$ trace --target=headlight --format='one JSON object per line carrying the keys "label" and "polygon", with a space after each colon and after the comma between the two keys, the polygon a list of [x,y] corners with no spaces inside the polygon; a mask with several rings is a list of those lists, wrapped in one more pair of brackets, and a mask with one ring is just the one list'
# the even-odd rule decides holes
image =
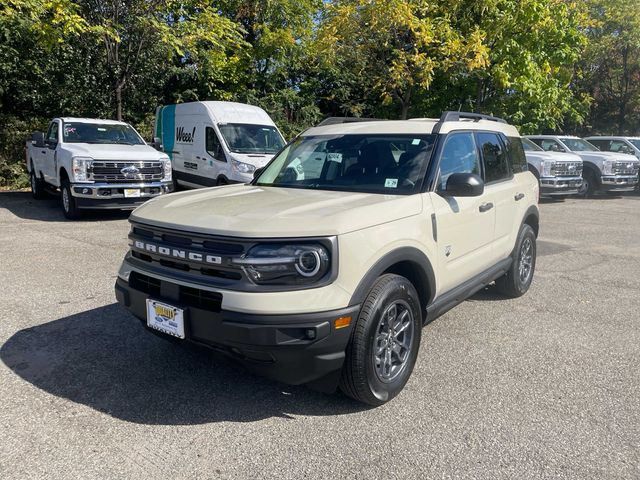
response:
{"label": "headlight", "polygon": [[171,181],[172,179],[172,168],[170,159],[165,158],[161,158],[163,159],[160,159],[163,163],[164,178],[162,179],[165,181]]}
{"label": "headlight", "polygon": [[542,164],[542,170],[541,174],[543,177],[547,177],[552,176],[552,170],[555,165],[555,161],[543,161]]}
{"label": "headlight", "polygon": [[259,244],[250,249],[248,253],[243,258],[232,260],[236,263],[241,264],[244,271],[251,281],[257,284],[282,285],[303,285],[316,283],[328,273],[331,265],[329,252],[325,247],[319,244]]}
{"label": "headlight", "polygon": [[613,175],[614,173],[614,167],[615,161],[613,160],[605,160],[603,163],[603,174],[606,175]]}
{"label": "headlight", "polygon": [[232,159],[231,162],[233,170],[234,170],[240,173],[248,174],[252,174],[256,169],[257,168],[253,165],[249,164]]}
{"label": "headlight", "polygon": [[90,182],[89,173],[90,168],[91,170],[93,159],[88,157],[74,157],[72,160],[72,170],[73,180],[76,182]]}

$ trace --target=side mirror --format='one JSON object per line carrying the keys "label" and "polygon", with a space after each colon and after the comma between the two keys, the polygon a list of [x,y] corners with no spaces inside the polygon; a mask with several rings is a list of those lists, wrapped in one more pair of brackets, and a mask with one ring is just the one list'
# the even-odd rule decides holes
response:
{"label": "side mirror", "polygon": [[469,173],[453,173],[448,177],[444,193],[449,196],[469,197],[473,197],[482,195],[484,191],[484,183],[481,177],[475,174]]}
{"label": "side mirror", "polygon": [[32,137],[32,141],[34,145],[38,148],[42,148],[45,147],[45,134],[42,132],[33,132]]}
{"label": "side mirror", "polygon": [[258,178],[262,173],[264,171],[264,167],[261,167],[256,169],[253,174],[253,178],[254,180]]}
{"label": "side mirror", "polygon": [[162,151],[162,146],[161,139],[157,137],[153,137],[153,140],[151,144],[152,147],[157,150]]}

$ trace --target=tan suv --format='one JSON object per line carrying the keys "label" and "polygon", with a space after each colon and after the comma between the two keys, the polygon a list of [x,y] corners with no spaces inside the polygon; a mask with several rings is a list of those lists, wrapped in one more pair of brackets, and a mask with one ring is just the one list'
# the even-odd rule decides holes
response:
{"label": "tan suv", "polygon": [[306,384],[327,392],[339,386],[349,396],[372,405],[380,405],[397,395],[408,381],[417,358],[423,325],[494,281],[499,291],[512,298],[522,295],[530,288],[535,268],[538,225],[538,181],[529,171],[518,131],[498,118],[448,111],[439,119],[355,122],[350,119],[330,119],[296,137],[248,184],[177,193],[151,200],[131,214],[130,250],[121,266],[115,288],[118,301],[140,319],[149,330],[161,336],[205,345],[239,360],[251,370],[289,384]]}

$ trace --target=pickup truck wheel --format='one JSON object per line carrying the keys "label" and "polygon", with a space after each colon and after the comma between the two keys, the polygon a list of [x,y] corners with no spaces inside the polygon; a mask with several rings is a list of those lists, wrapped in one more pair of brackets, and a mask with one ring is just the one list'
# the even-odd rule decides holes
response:
{"label": "pickup truck wheel", "polygon": [[583,182],[578,192],[578,194],[584,197],[589,197],[594,195],[596,191],[597,185],[596,178],[592,171],[586,169],[583,173]]}
{"label": "pickup truck wheel", "polygon": [[75,198],[72,196],[68,180],[64,180],[62,184],[61,191],[61,199],[62,207],[64,215],[67,219],[73,220],[77,219],[81,217],[81,213],[76,204]]}
{"label": "pickup truck wheel", "polygon": [[361,402],[376,406],[384,404],[393,398],[403,389],[411,374],[415,364],[420,344],[422,321],[419,297],[412,283],[402,276],[391,274],[385,274],[378,279],[369,293],[361,309],[346,351],[346,357],[340,381],[340,389],[347,395]]}
{"label": "pickup truck wheel", "polygon": [[46,194],[44,187],[44,182],[36,176],[33,166],[30,175],[30,183],[32,195],[34,199],[40,199],[45,198]]}
{"label": "pickup truck wheel", "polygon": [[528,290],[532,282],[535,269],[536,259],[536,236],[531,226],[525,224],[520,230],[517,241],[512,264],[508,272],[504,275],[496,280],[496,286],[499,292],[504,295],[509,297],[516,298],[525,294]]}

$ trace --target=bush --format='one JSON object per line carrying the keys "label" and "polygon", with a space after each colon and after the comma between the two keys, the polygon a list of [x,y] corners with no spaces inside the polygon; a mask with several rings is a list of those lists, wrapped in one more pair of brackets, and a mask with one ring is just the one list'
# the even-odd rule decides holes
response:
{"label": "bush", "polygon": [[35,119],[31,121],[16,120],[15,118],[0,118],[0,187],[15,189],[28,187],[29,181],[25,163],[25,144],[34,130],[43,129],[43,125],[46,125],[46,121]]}

